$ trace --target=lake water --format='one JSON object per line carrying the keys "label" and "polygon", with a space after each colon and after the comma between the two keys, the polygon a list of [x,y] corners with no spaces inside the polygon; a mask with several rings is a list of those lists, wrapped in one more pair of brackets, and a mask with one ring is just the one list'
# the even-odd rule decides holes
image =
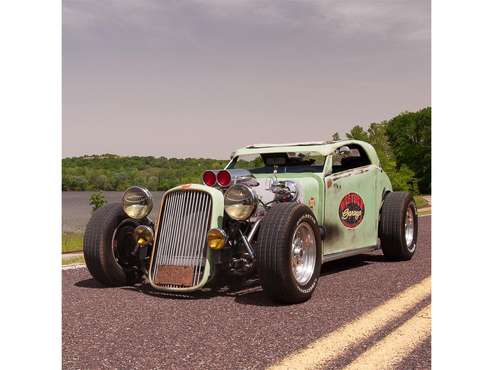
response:
{"label": "lake water", "polygon": [[[93,192],[87,191],[75,192],[77,191],[70,191],[68,192],[62,192],[62,230],[66,232],[79,232],[84,231],[85,227],[91,216],[92,209],[89,203],[89,199]],[[152,219],[156,219],[158,210],[160,205],[161,198],[164,192],[152,192],[154,206],[150,216]],[[123,192],[103,192],[104,196],[108,203],[116,202],[120,203]]]}

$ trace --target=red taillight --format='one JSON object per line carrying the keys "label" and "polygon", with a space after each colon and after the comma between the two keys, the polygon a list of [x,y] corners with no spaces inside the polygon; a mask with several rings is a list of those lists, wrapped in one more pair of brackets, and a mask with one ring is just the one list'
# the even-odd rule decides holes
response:
{"label": "red taillight", "polygon": [[212,171],[205,171],[202,177],[204,185],[213,186],[216,184],[216,176],[214,172]]}
{"label": "red taillight", "polygon": [[218,184],[222,187],[226,187],[230,185],[231,183],[231,174],[228,172],[230,171],[222,170],[217,175],[217,180]]}

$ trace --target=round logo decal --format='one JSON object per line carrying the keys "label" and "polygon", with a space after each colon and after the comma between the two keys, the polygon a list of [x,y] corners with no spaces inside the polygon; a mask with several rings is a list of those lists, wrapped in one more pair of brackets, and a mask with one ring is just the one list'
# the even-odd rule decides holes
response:
{"label": "round logo decal", "polygon": [[358,194],[354,193],[349,193],[344,196],[339,206],[339,215],[340,219],[344,226],[350,228],[354,228],[359,225],[362,221],[364,217],[365,207],[363,200]]}

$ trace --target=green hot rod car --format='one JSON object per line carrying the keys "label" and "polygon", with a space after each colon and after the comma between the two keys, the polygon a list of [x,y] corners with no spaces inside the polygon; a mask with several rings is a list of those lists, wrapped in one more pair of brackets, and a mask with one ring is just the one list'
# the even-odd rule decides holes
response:
{"label": "green hot rod car", "polygon": [[84,255],[88,269],[95,279],[106,285],[122,285],[140,282],[151,285],[154,289],[167,292],[190,292],[214,285],[212,281],[240,281],[258,276],[264,292],[273,300],[286,303],[302,302],[310,298],[317,284],[322,263],[379,249],[388,259],[409,260],[415,254],[418,228],[416,207],[412,196],[406,192],[393,192],[389,178],[383,171],[374,148],[367,143],[354,140],[276,145],[264,144],[247,146],[236,151],[224,170],[211,170],[203,172],[203,184],[184,184],[167,191],[162,198],[157,219],[152,221],[148,216],[153,206],[151,193],[142,187],[131,187],[123,195],[122,203],[109,204],[95,211],[87,226],[84,238]]}

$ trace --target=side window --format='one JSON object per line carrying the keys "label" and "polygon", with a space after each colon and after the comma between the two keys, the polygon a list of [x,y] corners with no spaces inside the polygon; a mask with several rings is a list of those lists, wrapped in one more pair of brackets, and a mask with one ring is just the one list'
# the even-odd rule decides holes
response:
{"label": "side window", "polygon": [[360,167],[366,166],[371,164],[371,163],[367,154],[363,148],[356,144],[349,144],[351,145],[342,146],[336,150],[332,157],[332,173],[336,173]]}

